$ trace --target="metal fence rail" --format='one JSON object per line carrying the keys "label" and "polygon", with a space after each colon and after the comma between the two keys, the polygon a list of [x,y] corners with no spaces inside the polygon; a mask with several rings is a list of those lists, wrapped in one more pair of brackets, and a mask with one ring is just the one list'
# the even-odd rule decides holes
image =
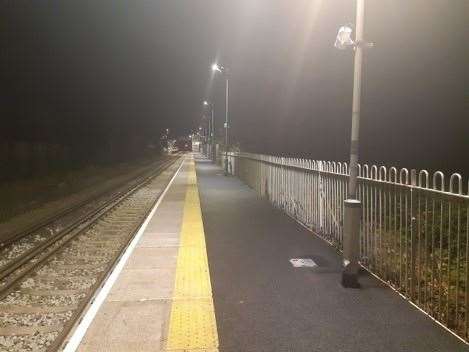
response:
{"label": "metal fence rail", "polygon": [[[417,171],[392,167],[360,165],[358,194],[362,204],[362,216],[360,230],[360,248],[361,264],[378,276],[434,318],[467,341],[469,336],[469,181],[465,192],[461,174],[452,174],[448,179],[439,171],[430,176],[426,170]],[[245,153],[229,153],[229,170],[277,207],[281,209],[337,248],[342,250],[344,207],[343,202],[347,196],[348,163],[287,158]]]}

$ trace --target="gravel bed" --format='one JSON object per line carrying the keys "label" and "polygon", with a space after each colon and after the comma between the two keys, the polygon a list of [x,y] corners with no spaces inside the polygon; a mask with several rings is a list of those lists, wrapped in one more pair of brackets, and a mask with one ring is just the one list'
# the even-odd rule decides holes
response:
{"label": "gravel bed", "polygon": [[23,336],[19,335],[9,336],[0,336],[0,351],[23,352],[40,352],[45,351],[48,346],[57,338],[59,332],[52,332],[48,333],[39,333],[32,335]]}
{"label": "gravel bed", "polygon": [[75,277],[72,279],[64,277],[63,278],[51,279],[53,278],[43,279],[33,278],[29,278],[22,282],[20,287],[23,289],[52,290],[84,290],[89,288],[96,283],[96,277]]}
{"label": "gravel bed", "polygon": [[39,275],[53,276],[60,277],[93,276],[97,275],[105,270],[105,266],[97,266],[90,268],[54,268],[45,266],[41,268],[38,272]]}
{"label": "gravel bed", "polygon": [[105,235],[101,234],[99,230],[94,229],[86,231],[86,233],[81,235],[72,242],[72,246],[81,246],[90,242],[91,241],[100,241],[107,246],[118,247],[121,240],[114,235]]}
{"label": "gravel bed", "polygon": [[71,257],[73,258],[69,258],[62,260],[60,260],[57,258],[46,265],[47,266],[74,266],[74,265],[78,266],[82,265],[83,266],[88,266],[90,265],[103,267],[104,268],[109,261],[108,259],[104,258],[96,258],[92,260],[89,260],[77,257]]}
{"label": "gravel bed", "polygon": [[73,306],[78,304],[86,295],[85,293],[72,294],[65,296],[60,295],[42,296],[33,295],[27,294],[17,291],[9,293],[5,298],[0,301],[0,307],[3,305],[35,306],[48,306],[52,307],[63,306]]}
{"label": "gravel bed", "polygon": [[22,239],[18,242],[0,251],[0,268],[6,265],[14,259],[33,248],[39,243],[45,241],[49,236],[42,234],[36,234],[26,237]]}
{"label": "gravel bed", "polygon": [[117,250],[112,251],[106,250],[93,249],[87,250],[82,248],[74,251],[69,251],[66,253],[60,253],[55,259],[56,262],[63,262],[63,264],[67,264],[70,262],[76,262],[82,260],[84,264],[88,263],[90,258],[94,258],[93,262],[98,261],[103,261],[107,260],[112,257]]}
{"label": "gravel bed", "polygon": [[8,327],[12,326],[23,327],[35,327],[54,326],[61,325],[68,321],[72,316],[72,311],[66,311],[68,312],[54,313],[30,313],[26,314],[0,313],[0,327]]}

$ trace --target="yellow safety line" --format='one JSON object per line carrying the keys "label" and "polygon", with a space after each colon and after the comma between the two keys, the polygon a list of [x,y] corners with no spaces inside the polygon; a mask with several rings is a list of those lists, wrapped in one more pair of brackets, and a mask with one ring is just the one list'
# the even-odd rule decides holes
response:
{"label": "yellow safety line", "polygon": [[189,170],[188,183],[185,200],[182,226],[181,231],[181,242],[178,254],[174,289],[167,343],[167,351],[218,351],[218,336],[212,294],[202,218],[194,160],[187,161]]}

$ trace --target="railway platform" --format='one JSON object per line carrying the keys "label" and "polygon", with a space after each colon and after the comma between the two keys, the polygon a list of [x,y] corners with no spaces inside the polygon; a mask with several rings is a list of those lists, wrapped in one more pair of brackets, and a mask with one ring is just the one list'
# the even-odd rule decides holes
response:
{"label": "railway platform", "polygon": [[[187,157],[98,295],[67,344],[65,350],[92,351],[261,352],[397,351],[401,352],[438,351],[469,351],[467,345],[423,314],[378,280],[364,273],[360,280],[362,289],[345,289],[340,285],[341,259],[334,249],[293,220],[261,199],[238,179],[224,176],[221,169],[199,155]],[[293,259],[312,259],[315,267],[295,267]]]}

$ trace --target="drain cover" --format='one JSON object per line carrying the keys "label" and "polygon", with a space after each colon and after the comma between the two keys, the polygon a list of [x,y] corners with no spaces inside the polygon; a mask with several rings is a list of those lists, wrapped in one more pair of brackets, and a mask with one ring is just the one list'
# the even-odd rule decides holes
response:
{"label": "drain cover", "polygon": [[293,267],[316,267],[317,265],[312,259],[308,258],[292,258],[294,259],[290,259],[290,261]]}

